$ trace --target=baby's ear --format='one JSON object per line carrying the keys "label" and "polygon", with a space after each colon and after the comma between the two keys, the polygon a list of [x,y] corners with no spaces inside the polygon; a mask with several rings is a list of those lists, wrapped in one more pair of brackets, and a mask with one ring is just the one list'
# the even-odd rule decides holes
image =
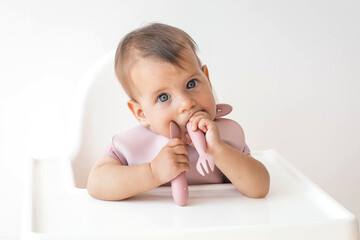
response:
{"label": "baby's ear", "polygon": [[136,119],[144,126],[147,127],[149,126],[147,119],[142,109],[140,104],[133,100],[129,100],[127,103],[128,106],[131,111]]}
{"label": "baby's ear", "polygon": [[211,88],[212,88],[211,82],[210,81],[209,72],[207,66],[208,65],[204,65],[201,67],[202,71],[205,75],[206,76]]}

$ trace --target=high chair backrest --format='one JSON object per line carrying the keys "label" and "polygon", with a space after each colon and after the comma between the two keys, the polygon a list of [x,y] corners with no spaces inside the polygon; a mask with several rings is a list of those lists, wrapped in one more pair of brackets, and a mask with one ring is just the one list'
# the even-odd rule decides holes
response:
{"label": "high chair backrest", "polygon": [[76,187],[85,188],[86,186],[87,178],[91,168],[95,161],[101,157],[110,145],[112,136],[138,124],[127,107],[127,102],[129,99],[116,78],[114,70],[114,60],[115,52],[113,51],[101,58],[85,73],[82,81],[79,85],[79,89],[76,93],[77,102],[74,107],[75,111],[72,115],[70,126],[70,136],[77,136],[69,140],[73,154],[72,155],[72,165]]}

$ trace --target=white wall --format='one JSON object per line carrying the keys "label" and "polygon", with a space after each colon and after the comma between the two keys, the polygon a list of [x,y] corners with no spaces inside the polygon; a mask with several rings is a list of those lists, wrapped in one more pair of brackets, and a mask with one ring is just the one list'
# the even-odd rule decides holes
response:
{"label": "white wall", "polygon": [[[190,34],[198,43],[202,60],[209,65],[211,79],[223,102],[231,103],[235,107],[236,115],[245,129],[249,146],[254,150],[274,148],[343,205],[359,217],[360,213],[360,173],[360,98],[357,93],[360,88],[360,1],[227,1],[192,0],[176,1],[157,0],[153,1],[79,1],[1,0],[0,5],[0,212],[0,239],[19,238],[23,181],[26,157],[29,152],[44,156],[57,154],[64,137],[63,130],[66,110],[71,102],[68,97],[84,72],[96,59],[115,48],[119,40],[125,33],[150,21],[159,21],[182,28]],[[41,149],[39,144],[48,148]]]}

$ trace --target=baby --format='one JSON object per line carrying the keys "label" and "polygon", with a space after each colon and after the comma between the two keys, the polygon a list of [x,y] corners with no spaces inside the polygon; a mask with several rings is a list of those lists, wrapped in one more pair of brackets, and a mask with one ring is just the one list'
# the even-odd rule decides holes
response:
{"label": "baby", "polygon": [[[104,200],[121,200],[168,183],[185,171],[188,184],[215,183],[231,182],[239,192],[249,197],[258,198],[265,197],[269,190],[270,176],[264,165],[252,157],[247,146],[239,148],[227,144],[221,137],[215,119],[217,115],[217,108],[212,90],[208,69],[206,65],[202,65],[196,53],[196,44],[190,36],[180,29],[162,24],[151,24],[127,34],[121,41],[116,52],[115,63],[115,69],[116,75],[130,99],[127,104],[135,118],[139,121],[140,125],[124,133],[114,136],[112,144],[109,149],[94,165],[89,175],[87,189],[90,195],[96,198]],[[192,131],[200,130],[204,132],[206,141],[206,151],[213,157],[216,168],[204,177],[196,172],[195,165],[198,157],[185,126],[189,121],[192,126]],[[176,123],[180,130],[181,137],[170,139],[170,122]],[[145,139],[154,139],[146,144]],[[143,146],[136,148],[131,150],[131,146]],[[132,159],[135,154],[139,157]]]}

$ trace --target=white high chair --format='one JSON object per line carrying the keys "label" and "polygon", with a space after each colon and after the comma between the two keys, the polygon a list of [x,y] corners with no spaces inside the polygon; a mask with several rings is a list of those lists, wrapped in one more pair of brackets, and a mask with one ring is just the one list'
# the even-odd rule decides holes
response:
{"label": "white high chair", "polygon": [[358,221],[354,216],[305,177],[285,160],[274,150],[252,152],[252,155],[267,167],[271,176],[271,189],[266,199],[251,199],[242,195],[230,184],[224,184],[189,186],[189,201],[187,206],[181,207],[174,203],[170,187],[160,187],[123,201],[103,201],[92,198],[85,189],[88,174],[92,165],[104,152],[109,145],[113,135],[138,124],[126,106],[127,97],[116,80],[113,69],[114,51],[99,59],[85,76],[80,88],[79,103],[71,121],[73,125],[70,132],[68,156],[57,159],[30,160],[28,191],[24,203],[24,211],[22,235],[24,239],[174,239],[250,239],[255,240],[260,239],[293,240],[300,239],[355,240],[359,239]]}

